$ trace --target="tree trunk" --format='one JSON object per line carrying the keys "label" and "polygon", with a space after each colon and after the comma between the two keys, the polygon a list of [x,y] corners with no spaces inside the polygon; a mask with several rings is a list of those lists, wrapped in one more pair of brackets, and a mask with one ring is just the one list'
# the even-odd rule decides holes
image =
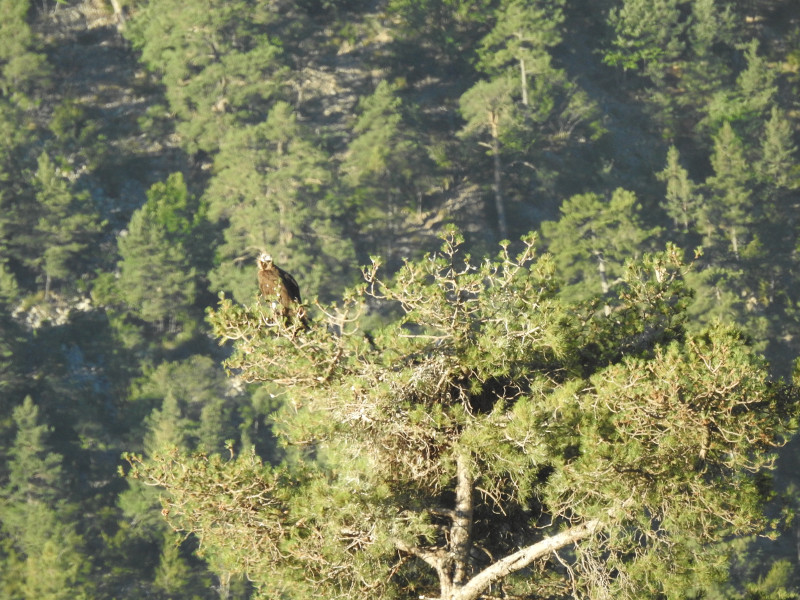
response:
{"label": "tree trunk", "polygon": [[119,0],[110,0],[114,13],[118,23],[118,29],[120,30],[124,29],[125,24],[126,20],[124,13],[120,4]]}
{"label": "tree trunk", "polygon": [[[606,268],[605,261],[602,253],[595,251],[594,254],[597,260],[597,265],[599,277],[600,277],[601,289],[603,296],[607,295],[610,289]],[[605,316],[609,316],[611,313],[611,307],[606,303],[604,306],[604,312]]]}
{"label": "tree trunk", "polygon": [[739,258],[739,244],[738,239],[737,230],[735,226],[730,226],[730,237],[731,241],[732,249],[734,256],[738,261]]}
{"label": "tree trunk", "polygon": [[527,77],[524,59],[520,59],[519,64],[520,64],[521,84],[522,105],[528,106]]}
{"label": "tree trunk", "polygon": [[474,505],[473,496],[474,481],[469,468],[469,455],[460,454],[456,460],[456,481],[454,510],[445,509],[437,510],[436,514],[450,518],[449,542],[444,546],[432,551],[407,546],[399,541],[394,542],[398,549],[419,557],[436,571],[439,580],[440,598],[444,600],[458,597],[459,591],[468,581],[469,573],[469,558],[471,549]]}
{"label": "tree trunk", "polygon": [[597,261],[598,274],[599,274],[601,286],[601,291],[603,295],[607,295],[609,291],[610,287],[608,282],[605,262],[603,256],[599,253],[595,253]]}
{"label": "tree trunk", "polygon": [[601,527],[601,523],[597,518],[571,528],[520,550],[497,561],[479,573],[449,597],[442,596],[442,600],[477,600],[489,586],[508,575],[528,566],[537,560],[541,559],[565,546],[571,545],[592,535]]}
{"label": "tree trunk", "polygon": [[469,467],[468,457],[462,454],[457,457],[457,479],[455,508],[451,527],[450,544],[454,563],[452,579],[454,588],[459,588],[466,582],[468,575],[468,568],[472,537],[473,513],[473,480]]}
{"label": "tree trunk", "polygon": [[472,541],[474,501],[474,481],[469,469],[469,456],[462,454],[456,460],[455,510],[436,511],[451,518],[449,547],[441,547],[435,550],[426,550],[416,547],[411,547],[398,540],[394,543],[400,551],[417,556],[436,571],[440,585],[440,600],[477,600],[494,583],[566,546],[574,544],[592,535],[602,527],[600,520],[596,519],[580,524],[521,549],[493,563],[469,579],[469,559]]}
{"label": "tree trunk", "polygon": [[491,145],[494,165],[494,181],[493,185],[500,237],[503,239],[508,239],[508,232],[501,184],[502,170],[500,155],[500,144],[498,130],[498,114],[494,111],[489,111],[489,119],[492,141]]}

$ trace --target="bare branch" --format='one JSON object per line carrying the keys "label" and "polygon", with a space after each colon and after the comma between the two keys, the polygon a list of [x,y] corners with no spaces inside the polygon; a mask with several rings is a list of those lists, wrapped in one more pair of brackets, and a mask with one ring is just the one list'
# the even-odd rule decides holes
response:
{"label": "bare branch", "polygon": [[568,545],[573,544],[590,536],[603,527],[599,519],[593,519],[526,547],[497,561],[476,575],[458,590],[457,594],[453,596],[453,600],[477,600],[486,589],[495,582],[510,574],[526,567],[535,561],[548,555]]}

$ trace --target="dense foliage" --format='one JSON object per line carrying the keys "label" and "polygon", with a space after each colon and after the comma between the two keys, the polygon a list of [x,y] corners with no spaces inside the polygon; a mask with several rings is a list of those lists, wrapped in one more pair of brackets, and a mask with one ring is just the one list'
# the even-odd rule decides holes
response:
{"label": "dense foliage", "polygon": [[[502,594],[520,598],[563,597],[638,598],[682,594],[720,576],[722,547],[714,544],[731,535],[771,532],[764,514],[763,476],[775,458],[769,450],[784,443],[793,430],[800,399],[791,387],[770,382],[763,362],[736,331],[720,324],[691,335],[683,327],[688,294],[675,248],[630,264],[607,298],[606,312],[592,304],[559,302],[551,257],[536,258],[530,239],[516,258],[505,247],[496,259],[477,262],[459,252],[459,235],[449,230],[440,252],[406,264],[391,282],[384,280],[376,263],[364,272],[367,284],[340,304],[320,308],[323,315],[303,330],[273,319],[265,303],[241,308],[225,298],[209,318],[217,334],[236,343],[227,365],[248,380],[282,384],[286,401],[276,417],[287,458],[279,468],[266,467],[249,452],[231,461],[171,448],[147,459],[130,456],[133,477],[165,488],[164,511],[174,528],[196,534],[205,554],[223,570],[243,570],[263,597],[388,598],[424,597],[469,600]],[[371,334],[359,330],[359,315],[367,299],[400,305],[399,316]]]}
{"label": "dense foliage", "polygon": [[[516,550],[573,530],[582,543],[509,575],[494,596],[555,596],[616,587],[648,593],[656,579],[672,597],[796,598],[800,571],[791,514],[797,506],[794,443],[782,451],[773,487],[763,470],[789,422],[789,388],[800,346],[797,141],[800,80],[800,7],[795,0],[205,0],[0,0],[0,458],[0,595],[9,598],[249,598],[262,571],[315,563],[306,579],[280,578],[301,597],[313,588],[330,597],[326,576],[357,589],[374,584],[387,595],[436,595],[447,582],[461,584]],[[192,462],[181,490],[208,479],[254,492],[230,527],[267,527],[269,534],[226,554],[207,536],[214,498],[198,497],[195,523],[159,503],[160,489],[118,474],[126,450],[137,467],[171,485],[170,464]],[[264,326],[255,283],[255,257],[266,249],[299,280],[313,326],[302,337]],[[472,553],[450,525],[462,473],[475,487]],[[437,236],[453,223],[465,236],[448,280]],[[459,558],[448,576],[436,571],[448,543]],[[381,269],[367,269],[368,288],[345,295],[379,254]],[[241,338],[236,350],[215,343],[212,331]],[[777,543],[750,538],[773,522]],[[616,504],[621,489],[638,490],[632,505]],[[339,514],[321,509],[323,495],[334,494]],[[535,259],[524,239],[538,231]],[[201,535],[175,536],[168,523]],[[329,421],[309,409],[323,403]],[[692,489],[709,504],[690,504]],[[725,363],[730,381],[712,368]]]}

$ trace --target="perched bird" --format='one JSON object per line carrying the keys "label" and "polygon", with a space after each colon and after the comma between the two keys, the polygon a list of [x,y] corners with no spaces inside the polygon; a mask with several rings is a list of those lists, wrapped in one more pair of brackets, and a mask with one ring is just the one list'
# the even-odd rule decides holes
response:
{"label": "perched bird", "polygon": [[272,256],[267,253],[262,253],[258,259],[258,270],[257,275],[259,288],[263,296],[271,305],[276,314],[284,317],[288,325],[296,315],[304,325],[308,323],[301,302],[299,287],[293,276],[274,264]]}

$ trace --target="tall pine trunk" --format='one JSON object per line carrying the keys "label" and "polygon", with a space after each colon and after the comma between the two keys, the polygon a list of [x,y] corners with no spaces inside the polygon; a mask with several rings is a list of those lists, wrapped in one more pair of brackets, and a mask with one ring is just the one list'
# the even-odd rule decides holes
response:
{"label": "tall pine trunk", "polygon": [[469,468],[468,458],[461,453],[457,459],[457,473],[456,500],[451,531],[451,550],[454,562],[453,573],[453,587],[460,587],[465,584],[469,577],[468,565],[472,539],[473,511],[474,507],[473,498],[473,478]]}
{"label": "tall pine trunk", "polygon": [[507,239],[508,233],[501,182],[502,174],[502,167],[500,155],[500,143],[498,131],[498,114],[494,111],[489,111],[489,120],[492,140],[491,145],[494,169],[494,176],[493,189],[497,214],[499,234],[502,239]]}

